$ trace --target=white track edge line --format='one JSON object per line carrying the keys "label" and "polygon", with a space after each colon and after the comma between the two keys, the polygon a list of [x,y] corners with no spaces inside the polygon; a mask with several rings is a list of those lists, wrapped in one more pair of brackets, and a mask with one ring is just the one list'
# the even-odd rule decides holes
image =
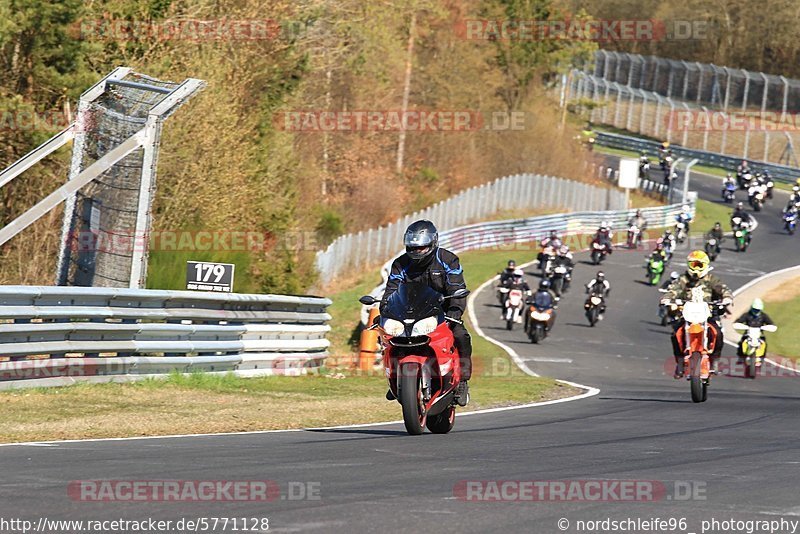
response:
{"label": "white track edge line", "polygon": [[[762,275],[748,282],[734,291],[733,296],[735,297],[755,285],[766,279],[795,270],[800,270],[800,265],[796,266],[785,268]],[[769,358],[764,357],[765,360],[778,367],[796,372],[797,368],[791,368]],[[735,343],[729,339],[725,339],[724,342],[729,345],[738,348],[738,343]]]}

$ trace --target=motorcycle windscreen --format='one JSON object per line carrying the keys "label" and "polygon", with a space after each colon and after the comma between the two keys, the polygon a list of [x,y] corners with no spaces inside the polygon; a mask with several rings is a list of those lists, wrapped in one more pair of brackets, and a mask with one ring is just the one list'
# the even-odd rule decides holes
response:
{"label": "motorcycle windscreen", "polygon": [[402,283],[398,288],[389,298],[382,314],[383,316],[401,321],[408,319],[417,320],[432,316],[443,316],[443,310],[441,304],[441,294],[424,284],[416,282]]}
{"label": "motorcycle windscreen", "polygon": [[549,309],[553,307],[553,299],[549,293],[541,292],[537,292],[533,297],[533,303],[535,308],[539,311],[544,311]]}

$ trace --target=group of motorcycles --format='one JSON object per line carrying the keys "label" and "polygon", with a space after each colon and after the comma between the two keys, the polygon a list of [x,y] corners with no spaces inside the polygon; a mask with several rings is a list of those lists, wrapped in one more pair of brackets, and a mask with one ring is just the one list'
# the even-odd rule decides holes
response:
{"label": "group of motorcycles", "polygon": [[[773,199],[774,182],[771,177],[768,170],[753,173],[749,168],[744,168],[740,167],[737,171],[736,176],[736,182],[739,189],[747,191],[748,195],[748,202],[755,212],[761,211],[766,199]],[[735,192],[730,182],[726,182],[722,192],[722,197],[725,202],[732,203],[735,197]]]}
{"label": "group of motorcycles", "polygon": [[[525,334],[532,343],[538,343],[546,338],[554,323],[557,308],[561,298],[570,288],[572,281],[573,262],[558,252],[558,247],[544,246],[539,257],[538,262],[542,283],[538,291],[532,291],[525,282],[520,271],[518,276],[507,278],[497,285],[497,297],[502,310],[502,317],[507,330],[512,330],[515,324],[522,324]],[[602,318],[602,313],[605,308],[605,297],[601,287],[590,291],[584,306],[586,317],[592,327]],[[599,263],[608,252],[608,246],[597,247],[594,241],[592,248],[593,263]]]}
{"label": "group of motorcycles", "polygon": [[784,228],[789,235],[793,235],[796,229],[798,214],[800,211],[800,186],[795,185],[789,201],[782,213],[782,219],[784,224]]}
{"label": "group of motorcycles", "polygon": [[[669,148],[662,148],[659,149],[659,166],[663,176],[663,180],[666,185],[669,185],[676,175],[672,168],[675,160],[673,153]],[[651,161],[646,152],[642,151],[639,161],[639,178],[650,180]]]}

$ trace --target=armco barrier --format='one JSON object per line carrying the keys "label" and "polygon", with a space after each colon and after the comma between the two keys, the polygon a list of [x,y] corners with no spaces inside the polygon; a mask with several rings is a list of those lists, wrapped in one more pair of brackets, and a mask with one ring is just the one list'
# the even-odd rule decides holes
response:
{"label": "armco barrier", "polygon": [[[735,157],[706,151],[687,148],[672,144],[670,148],[675,156],[689,160],[698,159],[701,164],[709,166],[718,167],[734,172],[742,161],[742,157]],[[637,152],[646,151],[653,155],[657,154],[661,143],[654,141],[605,132],[596,132],[595,143],[600,146],[604,146]],[[759,170],[768,170],[773,179],[779,182],[794,183],[796,179],[800,177],[800,169],[788,166],[748,159],[754,169]]]}
{"label": "armco barrier", "polygon": [[323,283],[327,283],[343,273],[351,273],[356,269],[370,267],[389,258],[395,251],[408,225],[416,219],[429,219],[435,221],[440,231],[447,231],[477,220],[486,219],[503,210],[520,210],[545,207],[551,207],[575,210],[611,210],[624,208],[625,197],[623,191],[555,177],[530,174],[521,174],[501,178],[491,183],[468,189],[444,201],[398,220],[386,226],[339,237],[324,250],[317,253],[316,265]]}
{"label": "armco barrier", "polygon": [[2,286],[0,292],[0,358],[0,388],[58,385],[80,381],[113,381],[199,370],[210,372],[232,372],[244,376],[280,374],[299,374],[321,365],[327,355],[330,315],[325,311],[332,301],[319,297],[206,293],[202,292],[70,287]]}
{"label": "armco barrier", "polygon": [[[625,210],[598,211],[570,213],[482,223],[465,226],[440,233],[439,246],[457,253],[478,249],[509,247],[515,243],[527,243],[544,239],[553,229],[563,236],[594,232],[603,221],[608,221],[614,231],[627,231],[627,221],[636,213],[635,209]],[[641,209],[642,214],[648,221],[650,228],[666,227],[674,224],[675,217],[680,211],[682,204]],[[397,251],[393,257],[383,265],[381,271],[382,283],[369,294],[376,298],[381,298],[388,278],[392,262],[403,251]],[[365,325],[369,307],[363,305],[361,319]],[[690,210],[694,213],[696,195],[692,194],[689,201]],[[527,252],[529,260],[534,258],[537,251],[533,249]],[[517,258],[519,263],[523,263],[522,258]],[[500,270],[504,265],[497,265]]]}

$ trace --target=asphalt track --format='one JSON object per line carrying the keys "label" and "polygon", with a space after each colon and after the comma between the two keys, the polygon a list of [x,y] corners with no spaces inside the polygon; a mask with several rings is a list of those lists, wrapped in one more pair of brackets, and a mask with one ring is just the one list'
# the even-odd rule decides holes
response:
{"label": "asphalt track", "polygon": [[[19,445],[0,448],[0,518],[173,520],[203,517],[269,517],[272,532],[365,532],[388,531],[576,533],[579,520],[686,518],[686,529],[630,528],[626,531],[700,532],[701,520],[759,520],[800,519],[798,490],[800,395],[797,379],[784,376],[751,381],[735,376],[719,376],[712,381],[708,403],[692,404],[687,382],[672,380],[668,332],[656,322],[657,291],[644,285],[644,253],[618,251],[603,266],[613,286],[606,319],[591,329],[582,314],[583,295],[577,286],[588,281],[597,268],[581,263],[576,270],[575,288],[563,298],[554,333],[539,346],[526,341],[522,332],[502,329],[492,290],[481,292],[475,308],[485,333],[512,347],[535,372],[601,388],[600,395],[574,402],[459,418],[452,434],[409,437],[400,424],[316,431],[140,440],[65,443],[47,446]],[[67,496],[68,481],[89,479],[272,480],[278,483],[285,497],[271,502],[196,503],[154,502],[119,503],[77,502]],[[622,501],[475,502],[462,500],[455,488],[469,480],[584,480],[652,480],[667,493],[650,502]],[[729,241],[716,264],[716,272],[734,289],[762,273],[798,264],[797,238],[782,234],[778,212],[786,197],[778,196],[758,217],[760,224],[748,253],[734,254]],[[289,482],[312,482],[320,489],[319,500],[287,500]],[[719,181],[694,175],[692,187],[706,198],[718,199]],[[675,486],[693,486],[695,497],[684,501]],[[556,525],[562,517],[571,522],[564,531]],[[722,356],[733,356],[733,349],[726,346]]]}

